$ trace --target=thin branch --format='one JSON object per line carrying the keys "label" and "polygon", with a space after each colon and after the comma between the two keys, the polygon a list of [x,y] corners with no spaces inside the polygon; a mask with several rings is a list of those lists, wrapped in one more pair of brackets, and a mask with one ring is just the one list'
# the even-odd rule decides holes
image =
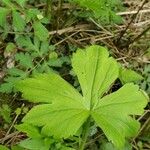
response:
{"label": "thin branch", "polygon": [[119,44],[120,42],[120,41],[130,26],[139,13],[140,11],[140,9],[141,11],[144,6],[148,1],[149,0],[144,0],[139,8],[135,14],[133,14],[130,21],[126,27],[123,31],[123,33],[122,31],[116,43]]}
{"label": "thin branch", "polygon": [[142,31],[143,32],[138,35],[132,40],[128,42],[127,47],[131,46],[129,45],[132,44],[137,41],[150,30],[150,24],[146,29]]}
{"label": "thin branch", "polygon": [[[135,11],[129,11],[123,12],[119,12],[116,14],[122,16],[127,15],[132,15],[137,13],[136,9]],[[143,9],[145,10],[141,10],[140,9],[139,14],[146,13],[150,13],[150,9]]]}

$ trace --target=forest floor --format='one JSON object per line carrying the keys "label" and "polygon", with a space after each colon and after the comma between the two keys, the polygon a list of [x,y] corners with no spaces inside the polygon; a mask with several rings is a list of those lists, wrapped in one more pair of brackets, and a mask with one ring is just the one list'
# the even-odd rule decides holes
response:
{"label": "forest floor", "polygon": [[[9,24],[4,31],[0,29],[0,83],[3,85],[0,89],[0,144],[8,146],[15,145],[19,141],[26,138],[26,135],[17,131],[14,126],[20,123],[23,117],[34,104],[22,100],[21,96],[13,88],[13,81],[17,80],[21,73],[26,77],[35,72],[48,72],[43,70],[48,70],[45,66],[48,57],[54,61],[48,62],[51,69],[54,69],[65,79],[73,85],[77,87],[79,85],[75,81],[72,75],[70,62],[70,58],[73,52],[75,52],[77,48],[83,48],[95,44],[107,47],[113,57],[125,67],[134,70],[143,76],[142,80],[136,82],[150,97],[150,1],[144,3],[140,0],[124,0],[124,6],[126,8],[116,13],[123,18],[123,22],[120,24],[101,24],[95,19],[91,17],[87,18],[86,16],[86,12],[81,12],[84,14],[78,14],[78,9],[69,3],[62,3],[61,7],[56,3],[53,7],[55,18],[53,24],[49,24],[46,19],[42,21],[48,32],[49,36],[48,45],[50,42],[51,55],[47,52],[41,52],[45,55],[36,54],[31,51],[25,55],[26,50],[33,46],[21,37],[20,40],[16,41],[17,37],[20,35],[32,37],[32,41],[39,43],[33,37],[33,29],[31,29],[31,22],[29,21],[26,25],[25,29],[20,29],[17,31],[13,31],[10,26],[12,17],[7,15],[7,20]],[[138,119],[141,123],[141,128],[137,136],[131,140],[132,148],[136,150],[146,150],[150,149],[150,105],[148,104],[143,115],[138,117]],[[46,4],[43,1],[34,2],[28,5],[29,8],[34,7],[43,12],[46,8]],[[95,134],[92,138],[92,147],[96,149],[97,142],[100,137]],[[40,26],[38,29],[41,35],[41,39],[43,43],[43,49],[47,43],[44,41],[45,31],[40,31]],[[119,81],[114,88],[118,89],[121,85]],[[24,28],[23,25],[13,25],[17,28]],[[0,25],[2,24],[1,20],[3,16],[0,13]],[[21,6],[17,11],[25,11],[25,9],[20,10]],[[30,54],[32,57],[34,54],[38,56],[30,58]],[[33,64],[29,63],[31,58]],[[5,6],[0,4],[0,8]],[[24,17],[25,13],[20,14]],[[39,18],[44,16],[38,15]],[[88,149],[92,149],[89,145]],[[28,16],[28,20],[29,18],[32,16]],[[74,9],[77,9],[75,12]]]}

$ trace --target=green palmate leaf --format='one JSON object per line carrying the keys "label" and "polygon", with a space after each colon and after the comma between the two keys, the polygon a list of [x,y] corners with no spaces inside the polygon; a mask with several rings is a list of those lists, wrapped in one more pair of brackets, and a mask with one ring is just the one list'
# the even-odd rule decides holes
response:
{"label": "green palmate leaf", "polygon": [[118,72],[119,68],[116,61],[109,56],[107,49],[99,46],[91,46],[84,50],[79,49],[73,56],[72,63],[73,68],[77,76],[81,86],[82,90],[83,96],[78,92],[68,83],[59,76],[53,73],[47,74],[37,75],[36,77],[23,80],[19,82],[16,86],[23,94],[23,97],[31,101],[44,103],[37,106],[30,110],[28,114],[23,118],[23,122],[26,123],[33,124],[31,125],[42,127],[42,133],[46,135],[53,135],[56,137],[62,137],[66,138],[72,135],[74,135],[87,120],[87,118],[92,117],[100,128],[103,130],[109,140],[111,140],[114,144],[116,146],[120,148],[124,145],[126,137],[134,136],[139,128],[140,124],[129,115],[139,115],[143,113],[143,109],[147,103],[147,97],[143,92],[139,90],[138,86],[132,84],[128,84],[124,85],[121,89],[107,96],[103,95],[108,91],[112,84],[118,76]]}
{"label": "green palmate leaf", "polygon": [[138,86],[137,86],[133,84],[127,84],[117,91],[101,99],[96,107],[93,112],[93,116],[98,125],[100,126],[108,138],[109,139],[114,142],[114,144],[118,146],[123,145],[121,144],[125,142],[125,136],[128,137],[132,136],[136,134],[140,126],[138,122],[130,118],[129,115],[135,115],[135,114],[139,115],[143,113],[143,108],[146,104],[146,98],[144,94],[140,91],[139,90]]}
{"label": "green palmate leaf", "polygon": [[26,122],[33,124],[37,126],[44,126],[42,130],[42,133],[46,135],[53,135],[57,138],[62,137],[66,138],[72,135],[76,134],[76,133],[81,126],[86,120],[89,115],[89,113],[82,104],[73,100],[68,101],[68,103],[65,99],[64,102],[62,99],[62,101],[56,104],[45,104],[34,107],[24,118],[23,121]]}
{"label": "green palmate leaf", "polygon": [[[49,103],[54,102],[53,104],[45,104],[34,107],[23,120],[25,122],[31,123],[31,124],[39,126],[44,126],[43,130],[43,133],[48,134],[53,134],[57,137],[67,137],[76,133],[77,131],[86,119],[88,116],[88,112],[85,108],[82,102],[82,96],[69,84],[57,75],[53,73],[52,73],[48,75],[41,75],[34,79],[28,79],[19,83],[17,86],[24,94],[24,97],[34,101],[35,102],[45,102]],[[35,83],[37,86],[37,88],[35,88]],[[32,93],[29,91],[33,91]],[[34,87],[34,92],[33,90]]]}
{"label": "green palmate leaf", "polygon": [[54,102],[58,102],[63,100],[68,101],[73,101],[82,102],[82,96],[68,83],[60,77],[60,76],[53,73],[49,73],[51,74],[43,74],[39,75],[34,78],[30,78],[20,82],[17,84],[17,88],[23,93],[23,97],[24,97],[29,100],[35,102],[44,102],[49,103]]}
{"label": "green palmate leaf", "polygon": [[82,89],[83,95],[85,97],[87,104],[89,101],[89,106],[91,101],[92,101],[92,105],[96,105],[99,97],[100,97],[108,90],[111,85],[115,80],[118,76],[118,67],[116,62],[113,58],[109,57],[109,53],[108,52],[105,48],[98,46],[92,46],[86,49],[88,51],[78,50],[78,52],[74,54],[72,61],[72,64],[73,68],[77,75]]}

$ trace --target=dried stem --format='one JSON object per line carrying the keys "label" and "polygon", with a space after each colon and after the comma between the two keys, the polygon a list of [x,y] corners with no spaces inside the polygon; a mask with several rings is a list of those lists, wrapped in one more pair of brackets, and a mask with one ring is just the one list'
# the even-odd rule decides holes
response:
{"label": "dried stem", "polygon": [[148,26],[145,30],[141,31],[143,32],[141,33],[136,37],[128,43],[128,48],[130,44],[132,44],[138,40],[145,34],[146,34],[146,31],[147,33],[150,29],[150,26]]}
{"label": "dried stem", "polygon": [[118,45],[120,42],[122,38],[132,23],[139,13],[141,9],[142,11],[142,9],[144,6],[148,1],[149,0],[144,0],[141,5],[137,11],[137,13],[133,14],[130,21],[126,27],[121,33],[116,43]]}

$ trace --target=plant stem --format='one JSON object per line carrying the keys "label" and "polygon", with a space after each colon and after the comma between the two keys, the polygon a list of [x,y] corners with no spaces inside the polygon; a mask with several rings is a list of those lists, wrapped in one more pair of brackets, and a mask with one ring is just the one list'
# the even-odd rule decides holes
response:
{"label": "plant stem", "polygon": [[83,135],[81,145],[79,146],[79,150],[84,150],[87,139],[89,131],[90,125],[90,120],[91,122],[90,116],[87,120],[87,122],[85,124],[83,131]]}
{"label": "plant stem", "polygon": [[128,43],[128,45],[132,44],[138,40],[146,33],[150,30],[150,26],[149,26],[138,35],[136,36],[138,37],[136,37]]}
{"label": "plant stem", "polygon": [[56,14],[57,12],[56,25],[56,30],[60,29],[59,28],[60,21],[62,14],[62,8],[63,0],[59,0],[58,3],[57,10]]}
{"label": "plant stem", "polygon": [[48,18],[50,19],[52,15],[52,0],[47,0],[46,3],[46,9],[45,13]]}
{"label": "plant stem", "polygon": [[139,13],[141,9],[142,11],[142,9],[144,6],[148,1],[149,0],[143,0],[142,4],[141,5],[137,11],[138,12],[132,15],[134,16],[132,16],[130,21],[126,27],[125,30],[122,31],[116,43],[116,45],[118,45],[124,35],[134,20],[137,16]]}

